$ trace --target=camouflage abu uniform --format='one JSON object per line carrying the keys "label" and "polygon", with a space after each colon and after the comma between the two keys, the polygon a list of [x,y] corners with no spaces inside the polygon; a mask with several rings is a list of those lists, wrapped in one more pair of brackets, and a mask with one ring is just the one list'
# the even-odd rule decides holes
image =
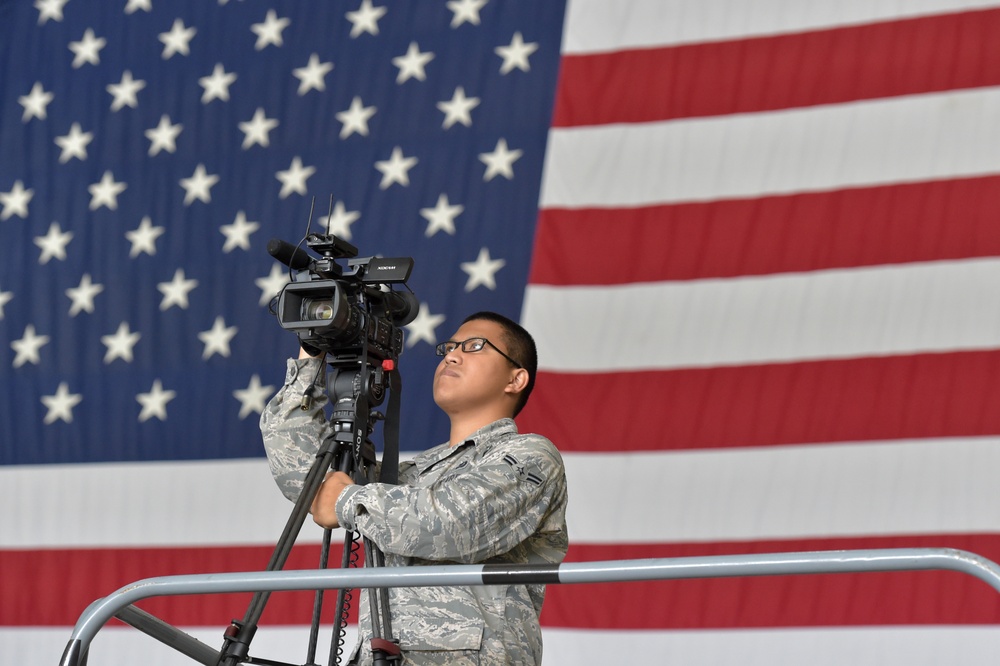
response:
{"label": "camouflage abu uniform", "polygon": [[[538,435],[518,434],[513,419],[502,419],[477,431],[459,446],[439,445],[400,465],[398,486],[376,483],[346,488],[335,507],[340,523],[369,537],[386,554],[386,566],[407,566],[484,563],[559,563],[566,553],[568,542],[565,520],[566,482],[561,456],[551,442]],[[391,588],[392,629],[403,650],[406,665],[524,665],[541,663],[542,645],[538,619],[544,595],[544,585],[496,585],[467,587]],[[302,482],[329,427],[322,410],[327,403],[319,359],[289,359],[285,385],[268,404],[261,418],[261,430],[272,473],[285,496],[294,501],[301,490]],[[314,379],[317,387],[315,403],[307,412],[300,408],[301,395]],[[367,599],[360,600],[362,633],[370,632]],[[369,635],[361,636],[361,663],[370,663]]]}

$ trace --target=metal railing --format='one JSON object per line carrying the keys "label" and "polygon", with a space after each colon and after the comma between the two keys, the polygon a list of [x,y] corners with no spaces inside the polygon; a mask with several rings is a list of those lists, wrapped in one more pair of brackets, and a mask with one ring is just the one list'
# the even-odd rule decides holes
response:
{"label": "metal railing", "polygon": [[566,584],[750,576],[932,570],[950,570],[965,573],[984,581],[1000,594],[1000,565],[975,553],[947,548],[899,548],[648,559],[565,563],[558,565],[452,565],[364,569],[307,570],[163,576],[136,581],[91,604],[80,617],[60,661],[60,666],[85,666],[91,641],[110,618],[116,617],[206,666],[214,666],[220,652],[132,605],[149,597],[240,592],[435,586],[455,585],[468,586],[500,584]]}

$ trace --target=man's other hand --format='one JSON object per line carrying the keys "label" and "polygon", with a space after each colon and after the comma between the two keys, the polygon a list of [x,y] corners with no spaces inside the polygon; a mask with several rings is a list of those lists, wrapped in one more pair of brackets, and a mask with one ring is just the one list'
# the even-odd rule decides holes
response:
{"label": "man's other hand", "polygon": [[325,479],[313,501],[310,510],[316,523],[325,528],[332,529],[340,526],[336,513],[336,504],[339,497],[344,488],[353,484],[352,478],[344,472],[336,471],[327,473]]}

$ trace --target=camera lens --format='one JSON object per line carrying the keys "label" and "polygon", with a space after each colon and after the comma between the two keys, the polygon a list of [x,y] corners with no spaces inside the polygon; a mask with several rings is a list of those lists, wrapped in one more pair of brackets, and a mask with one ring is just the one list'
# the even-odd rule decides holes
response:
{"label": "camera lens", "polygon": [[303,319],[310,320],[332,320],[334,313],[334,308],[332,302],[328,300],[317,300],[307,299],[303,302],[302,311]]}

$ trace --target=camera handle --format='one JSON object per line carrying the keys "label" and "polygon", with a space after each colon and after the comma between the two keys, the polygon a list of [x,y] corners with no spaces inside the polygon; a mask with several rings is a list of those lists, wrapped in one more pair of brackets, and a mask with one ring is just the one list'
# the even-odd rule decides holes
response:
{"label": "camera handle", "polygon": [[[348,471],[354,479],[367,479],[366,458],[374,458],[374,449],[368,450],[369,441],[367,437],[370,419],[367,395],[364,391],[357,391],[349,430],[341,430],[323,441],[303,482],[303,486],[270,558],[266,571],[277,571],[283,568],[327,472],[332,468]],[[236,666],[243,663],[281,664],[277,662],[249,658],[249,647],[270,594],[269,590],[254,593],[242,622],[234,619],[224,633],[224,642],[216,666]],[[380,482],[396,484],[398,477],[399,406],[401,388],[400,374],[394,366],[383,363],[382,369],[388,375],[390,390],[387,420],[383,431],[384,447]],[[389,624],[388,589],[373,589],[369,593],[378,593],[381,615],[386,620],[378,632],[373,628],[372,646],[376,665],[385,665],[400,652],[391,637],[391,628]],[[322,591],[318,591],[309,646],[308,666],[315,666],[315,639],[318,629]],[[366,561],[372,556],[372,566],[384,566],[384,555],[365,538]],[[339,590],[336,620],[341,623],[345,591]],[[345,548],[342,566],[347,567],[352,534],[348,533],[345,539]],[[321,566],[325,566],[330,539],[328,529],[325,534]],[[331,643],[331,664],[334,662],[338,641],[336,634]],[[367,370],[367,353],[363,353],[361,367]],[[372,613],[373,623],[378,615]]]}

